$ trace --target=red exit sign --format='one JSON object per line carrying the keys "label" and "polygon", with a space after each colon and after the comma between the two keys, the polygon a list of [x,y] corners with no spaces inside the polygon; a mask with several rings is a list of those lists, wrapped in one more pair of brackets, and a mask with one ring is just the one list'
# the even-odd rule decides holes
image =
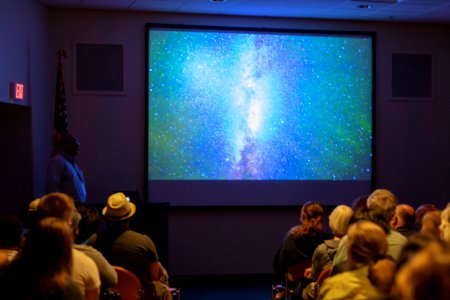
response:
{"label": "red exit sign", "polygon": [[23,100],[24,98],[24,85],[25,84],[12,82],[10,85],[10,98],[16,100]]}

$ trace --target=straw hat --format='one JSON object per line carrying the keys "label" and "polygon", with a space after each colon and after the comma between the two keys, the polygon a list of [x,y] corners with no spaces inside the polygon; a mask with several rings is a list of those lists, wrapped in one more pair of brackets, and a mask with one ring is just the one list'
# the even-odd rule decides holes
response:
{"label": "straw hat", "polygon": [[112,221],[116,221],[125,220],[132,217],[136,211],[136,206],[132,203],[129,200],[123,193],[120,192],[110,195],[107,201],[107,205],[102,211],[103,216],[108,220]]}

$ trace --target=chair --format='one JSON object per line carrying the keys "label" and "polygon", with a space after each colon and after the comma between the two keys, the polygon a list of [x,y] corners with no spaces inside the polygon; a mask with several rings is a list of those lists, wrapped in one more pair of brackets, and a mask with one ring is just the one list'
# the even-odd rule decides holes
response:
{"label": "chair", "polygon": [[312,260],[308,258],[307,260],[291,266],[288,268],[288,272],[286,272],[284,286],[282,283],[277,285],[272,286],[272,300],[285,299],[287,300],[292,298],[292,295],[296,286],[305,278],[304,276],[305,270],[311,266]]}
{"label": "chair", "polygon": [[323,268],[321,272],[317,278],[316,283],[319,287],[323,284],[324,280],[330,276],[332,268],[332,265],[330,265],[328,266]]}
{"label": "chair", "polygon": [[140,300],[142,297],[142,287],[141,283],[139,279],[135,274],[128,270],[122,267],[118,266],[113,266],[117,273],[118,277],[118,283],[114,288],[120,293],[122,300]]}
{"label": "chair", "polygon": [[179,288],[171,288],[170,286],[169,290],[174,300],[175,298],[178,300],[182,299],[181,298],[180,292],[181,294],[181,292]]}

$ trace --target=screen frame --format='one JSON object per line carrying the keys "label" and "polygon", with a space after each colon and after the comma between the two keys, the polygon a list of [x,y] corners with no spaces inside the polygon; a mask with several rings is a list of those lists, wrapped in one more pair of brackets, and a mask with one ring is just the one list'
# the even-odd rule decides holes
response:
{"label": "screen frame", "polygon": [[[371,31],[318,30],[304,29],[280,28],[271,28],[263,27],[194,25],[159,23],[145,23],[145,106],[144,110],[145,114],[145,158],[144,173],[144,193],[143,201],[147,203],[168,203],[173,207],[187,208],[192,207],[200,208],[241,207],[295,207],[303,202],[295,203],[291,202],[301,190],[301,185],[295,188],[294,183],[301,181],[269,180],[237,180],[233,181],[223,180],[212,180],[207,182],[220,189],[229,189],[231,184],[236,186],[231,190],[238,190],[241,188],[255,188],[264,190],[273,189],[280,189],[288,188],[290,191],[282,193],[287,197],[290,198],[289,203],[282,203],[278,204],[266,199],[261,199],[261,202],[255,203],[252,201],[241,204],[237,201],[213,203],[208,201],[197,201],[185,203],[179,203],[175,201],[171,201],[171,197],[168,197],[167,201],[151,201],[152,194],[149,190],[152,185],[149,181],[148,176],[149,150],[149,142],[148,137],[149,133],[148,118],[149,92],[148,94],[149,80],[148,68],[149,66],[149,32],[151,29],[184,30],[227,31],[247,33],[300,34],[306,35],[343,36],[352,36],[367,37],[371,39],[372,63],[372,88],[371,95],[372,99],[371,116],[372,120],[371,167],[370,191],[374,190],[376,186],[376,84],[376,33]],[[197,190],[207,180],[181,180],[177,183],[182,187],[182,191],[187,190],[189,185]],[[352,201],[362,194],[357,194],[347,193],[345,199],[339,199],[339,204],[346,204],[351,205]],[[336,200],[329,201],[321,199],[311,199],[325,205],[337,205]],[[173,180],[157,180],[164,185],[170,185]],[[323,191],[324,197],[328,195],[328,191]]]}

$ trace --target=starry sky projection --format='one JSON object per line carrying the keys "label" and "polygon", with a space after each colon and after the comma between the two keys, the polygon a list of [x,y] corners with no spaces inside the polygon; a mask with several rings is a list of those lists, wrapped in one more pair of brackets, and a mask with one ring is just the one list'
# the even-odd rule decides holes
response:
{"label": "starry sky projection", "polygon": [[148,179],[153,180],[371,180],[372,142],[372,39],[367,36],[336,36],[243,32],[190,31],[151,29],[149,33],[148,100]]}

